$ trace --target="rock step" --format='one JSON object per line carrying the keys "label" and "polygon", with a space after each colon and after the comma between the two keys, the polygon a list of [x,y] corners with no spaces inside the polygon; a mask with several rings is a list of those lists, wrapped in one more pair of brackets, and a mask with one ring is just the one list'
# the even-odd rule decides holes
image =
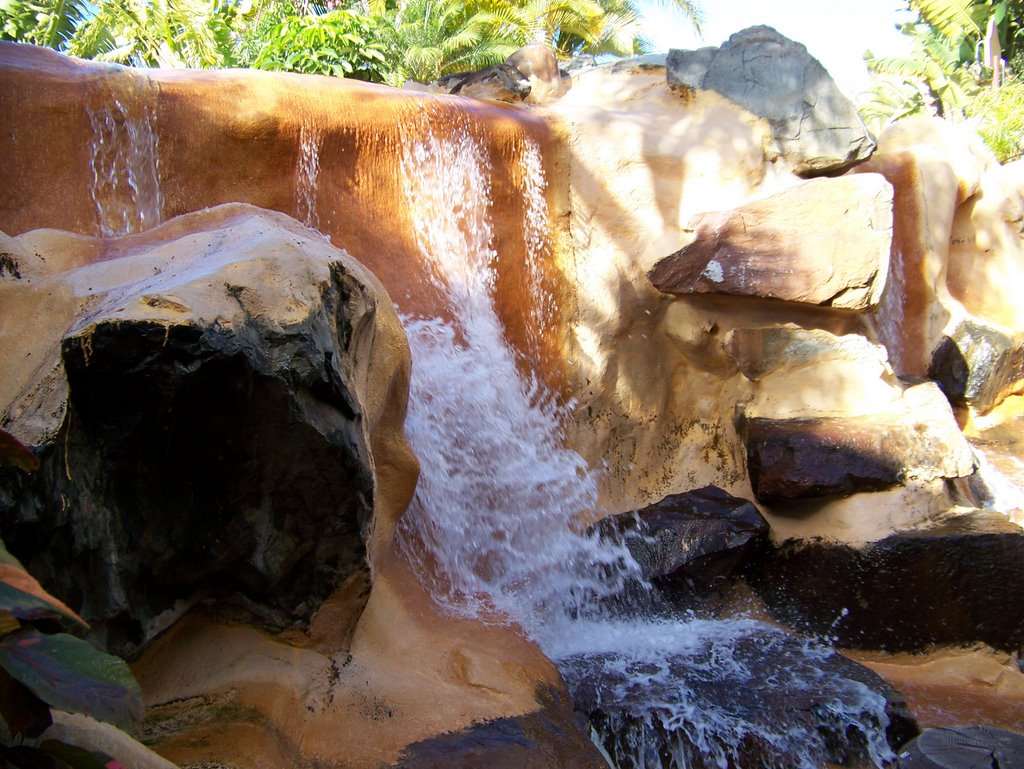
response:
{"label": "rock step", "polygon": [[831,637],[841,646],[892,651],[918,651],[932,644],[965,644],[980,642],[1011,652],[1024,644],[1024,613],[1015,591],[1024,583],[1024,532],[999,513],[974,511],[948,517],[927,529],[900,532],[860,548],[839,543],[790,541],[752,561],[744,576],[776,618],[802,630]]}

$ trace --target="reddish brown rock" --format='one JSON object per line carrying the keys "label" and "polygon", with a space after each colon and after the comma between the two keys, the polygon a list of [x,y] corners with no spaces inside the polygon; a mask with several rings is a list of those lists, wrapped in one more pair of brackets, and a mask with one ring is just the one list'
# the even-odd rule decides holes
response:
{"label": "reddish brown rock", "polygon": [[695,241],[657,263],[648,275],[660,291],[675,294],[711,293],[778,299],[844,309],[864,310],[877,304],[884,286],[892,234],[892,188],[879,175],[810,180],[766,199],[752,202],[728,212],[701,215],[691,223],[697,233]]}
{"label": "reddish brown rock", "polygon": [[756,417],[745,420],[742,427],[746,442],[748,471],[756,499],[768,505],[796,499],[846,496],[857,492],[881,490],[907,481],[965,477],[973,473],[975,466],[973,454],[934,384],[921,384],[907,392],[918,407],[909,413],[876,415],[853,418],[834,417],[779,419]]}

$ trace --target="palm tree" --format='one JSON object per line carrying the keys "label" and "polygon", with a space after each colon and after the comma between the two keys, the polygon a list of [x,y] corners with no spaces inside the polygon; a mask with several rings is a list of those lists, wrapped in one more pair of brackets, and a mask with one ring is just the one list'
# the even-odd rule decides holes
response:
{"label": "palm tree", "polygon": [[18,41],[60,50],[64,50],[90,12],[89,0],[7,0],[0,3],[0,39]]}

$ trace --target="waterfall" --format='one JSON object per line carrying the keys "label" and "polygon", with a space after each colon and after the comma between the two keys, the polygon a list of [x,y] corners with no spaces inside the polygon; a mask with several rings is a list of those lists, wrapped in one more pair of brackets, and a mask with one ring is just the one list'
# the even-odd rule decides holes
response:
{"label": "waterfall", "polygon": [[[633,609],[621,600],[627,586],[640,584],[652,596],[628,550],[586,531],[580,523],[598,504],[596,476],[577,453],[565,447],[560,425],[565,414],[536,378],[521,373],[494,306],[496,245],[490,199],[492,170],[484,139],[469,119],[447,116],[443,130],[409,131],[400,164],[407,207],[429,278],[448,298],[450,319],[403,316],[413,355],[413,372],[406,432],[423,468],[414,500],[398,526],[398,545],[433,595],[451,613],[520,625],[559,667],[578,706],[592,700],[606,706],[606,718],[594,725],[608,757],[619,767],[738,767],[741,747],[754,739],[762,747],[758,767],[817,769],[827,757],[827,734],[841,741],[858,734],[866,757],[880,767],[894,758],[885,740],[885,699],[854,678],[823,678],[822,664],[836,655],[822,644],[798,640],[753,619],[709,620]],[[549,248],[544,228],[547,215],[540,147],[524,138],[519,147],[524,212],[531,288],[540,291],[540,265]],[[816,703],[814,724],[779,723],[767,702],[776,691],[802,692]],[[538,295],[535,324],[550,323],[551,298]]]}
{"label": "waterfall", "polygon": [[317,183],[319,172],[319,155],[322,136],[319,129],[303,121],[300,130],[299,155],[296,173],[296,217],[312,229],[319,229],[320,224],[317,203]]}
{"label": "waterfall", "polygon": [[163,215],[163,202],[159,177],[159,160],[156,112],[150,98],[148,81],[144,77],[125,73],[111,76],[99,106],[89,105],[87,111],[93,133],[91,145],[92,196],[97,214],[99,235],[110,237],[140,232],[161,223]]}

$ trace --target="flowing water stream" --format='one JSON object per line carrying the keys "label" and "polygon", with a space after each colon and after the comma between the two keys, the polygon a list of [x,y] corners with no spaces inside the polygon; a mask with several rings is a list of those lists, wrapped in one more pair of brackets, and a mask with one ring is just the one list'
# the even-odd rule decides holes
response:
{"label": "flowing water stream", "polygon": [[93,133],[90,149],[92,178],[91,195],[96,209],[99,234],[105,237],[125,235],[143,231],[161,223],[163,216],[163,199],[160,184],[158,139],[155,108],[150,97],[150,86],[146,78],[130,73],[118,73],[110,78],[98,104],[86,106]]}
{"label": "flowing water stream", "polygon": [[[447,295],[452,319],[403,317],[414,357],[407,435],[423,467],[415,499],[399,526],[399,543],[435,596],[453,613],[518,623],[558,665],[580,710],[601,712],[595,720],[596,740],[616,767],[738,767],[756,743],[757,762],[743,767],[818,767],[838,753],[829,742],[851,740],[861,758],[881,767],[894,758],[885,740],[885,698],[857,679],[822,672],[837,655],[820,643],[800,640],[751,619],[709,620],[673,615],[666,607],[631,605],[625,585],[643,583],[638,567],[625,548],[580,530],[579,519],[598,504],[596,477],[579,455],[565,447],[560,425],[564,416],[536,379],[522,375],[494,306],[495,260],[489,165],[484,140],[469,120],[406,142],[400,164],[406,200],[430,278]],[[540,147],[526,139],[521,148],[529,258],[539,263],[549,246],[542,224],[547,218]],[[808,701],[808,717],[779,718],[778,697]],[[536,320],[548,322],[551,297],[534,296]]]}

